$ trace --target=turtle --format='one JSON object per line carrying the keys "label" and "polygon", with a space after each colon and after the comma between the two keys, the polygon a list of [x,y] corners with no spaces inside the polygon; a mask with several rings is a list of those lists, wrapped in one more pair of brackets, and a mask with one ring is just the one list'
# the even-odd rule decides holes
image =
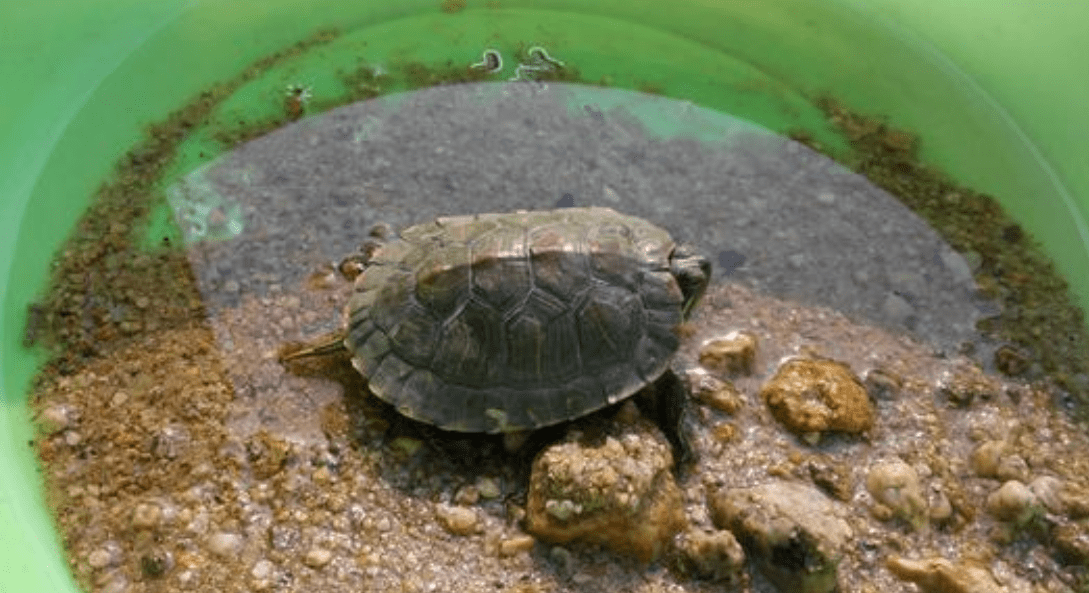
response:
{"label": "turtle", "polygon": [[356,370],[367,380],[369,391],[407,417],[444,430],[462,433],[520,433],[572,421],[629,397],[666,375],[680,342],[679,328],[703,295],[711,277],[711,262],[691,246],[675,243],[667,231],[642,219],[602,207],[575,207],[541,211],[521,211],[441,217],[403,230],[398,237],[364,246],[364,256],[344,261],[358,266],[342,329],[316,345],[282,353],[283,361],[346,348]]}

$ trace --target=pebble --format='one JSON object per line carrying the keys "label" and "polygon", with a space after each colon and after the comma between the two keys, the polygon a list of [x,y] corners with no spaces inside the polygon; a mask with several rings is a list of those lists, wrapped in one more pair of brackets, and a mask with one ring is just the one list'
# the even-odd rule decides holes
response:
{"label": "pebble", "polygon": [[722,338],[710,340],[701,347],[699,353],[699,364],[710,371],[728,374],[738,374],[751,375],[754,369],[757,345],[757,339],[753,334],[743,331],[733,331]]}
{"label": "pebble", "polygon": [[615,423],[601,444],[584,443],[570,432],[564,441],[550,446],[538,454],[531,471],[529,493],[526,505],[526,531],[550,544],[577,541],[602,544],[616,551],[648,562],[659,556],[685,522],[681,493],[671,473],[673,463],[669,444],[654,424],[637,417],[632,423]]}
{"label": "pebble", "polygon": [[989,512],[1001,520],[1018,525],[1023,525],[1033,518],[1040,510],[1039,501],[1028,486],[1017,480],[1009,480],[987,497],[986,505]]}
{"label": "pebble", "polygon": [[969,460],[969,464],[973,472],[979,477],[992,478],[997,478],[998,468],[1007,445],[1001,441],[992,440],[983,442],[971,454]]}
{"label": "pebble", "polygon": [[174,566],[174,561],[173,556],[170,551],[163,548],[157,547],[149,550],[140,557],[140,567],[142,575],[146,578],[157,578],[161,577]]}
{"label": "pebble", "polygon": [[132,523],[135,528],[151,528],[155,527],[159,524],[162,514],[161,508],[158,504],[152,503],[140,503],[135,508],[133,512]]}
{"label": "pebble", "polygon": [[913,560],[892,556],[886,562],[887,568],[899,579],[915,583],[922,593],[1006,593],[1007,589],[999,584],[985,567],[967,562],[955,564],[944,558],[933,557],[923,560]]}
{"label": "pebble", "polygon": [[917,472],[909,465],[899,459],[875,463],[870,469],[866,479],[866,487],[875,500],[893,510],[896,516],[906,521],[916,529],[922,528],[927,522],[929,513],[928,505],[921,489]]}
{"label": "pebble", "polygon": [[863,379],[863,382],[869,394],[877,401],[894,399],[901,390],[903,386],[903,379],[897,374],[884,368],[874,368],[866,372]]}
{"label": "pebble", "polygon": [[944,523],[952,519],[954,511],[952,504],[945,492],[938,488],[932,490],[932,495],[929,504],[929,516],[930,520],[936,523]]}
{"label": "pebble", "polygon": [[1027,354],[1020,349],[1008,344],[1005,344],[996,349],[993,357],[995,366],[1003,373],[1010,376],[1015,376],[1023,373],[1028,370],[1031,364],[1031,360]]}
{"label": "pebble", "polygon": [[82,436],[78,432],[74,431],[70,431],[65,434],[65,443],[69,446],[73,447],[78,445],[82,440]]}
{"label": "pebble", "polygon": [[377,522],[376,527],[380,532],[388,532],[392,530],[392,523],[387,517],[383,517]]}
{"label": "pebble", "polygon": [[873,426],[875,410],[861,381],[846,364],[826,359],[789,358],[781,364],[773,377],[760,388],[760,396],[765,401],[773,416],[795,434],[804,435],[829,431],[856,433],[864,432]]}
{"label": "pebble", "polygon": [[319,547],[313,547],[305,555],[302,562],[307,566],[315,569],[322,568],[331,561],[333,554],[330,550]]}
{"label": "pebble", "polygon": [[220,556],[226,557],[235,555],[240,551],[243,543],[243,539],[239,534],[227,532],[217,532],[207,538],[206,544],[210,552]]}
{"label": "pebble", "polygon": [[1077,566],[1084,566],[1089,565],[1089,526],[1075,522],[1063,522],[1052,528],[1050,536],[1059,555],[1065,562]]}
{"label": "pebble", "polygon": [[110,403],[111,407],[118,407],[123,405],[127,402],[129,398],[128,394],[122,391],[117,391],[119,392],[115,392],[111,399]]}
{"label": "pebble", "polygon": [[1058,514],[1063,514],[1065,509],[1061,496],[1062,491],[1065,485],[1063,481],[1053,476],[1040,476],[1032,481],[1029,486],[1032,492],[1037,498],[1050,512]]}
{"label": "pebble", "polygon": [[886,298],[882,306],[882,310],[885,316],[894,322],[905,326],[915,314],[915,309],[908,301],[901,296],[895,293],[889,293]]}
{"label": "pebble", "polygon": [[475,504],[479,501],[480,495],[479,491],[475,485],[467,485],[458,489],[454,496],[454,502],[460,505],[470,506]]}
{"label": "pebble", "polygon": [[101,593],[125,593],[130,590],[129,582],[124,576],[119,575],[112,579],[101,589]]}
{"label": "pebble", "polygon": [[982,370],[975,366],[965,366],[945,373],[941,379],[938,386],[941,393],[946,396],[950,403],[958,407],[966,407],[972,404],[976,399],[987,400],[993,399],[1001,390],[1001,386],[996,379],[985,374]]}
{"label": "pebble", "polygon": [[100,569],[110,565],[113,561],[113,556],[110,551],[104,548],[100,548],[89,553],[87,559],[88,565],[96,569]]}
{"label": "pebble", "polygon": [[774,481],[747,488],[726,489],[709,494],[708,501],[715,526],[737,534],[766,576],[783,591],[796,591],[810,593],[830,593],[837,588],[837,568],[845,547],[853,538],[854,532],[846,520],[848,507],[827,497],[814,487],[790,481]]}
{"label": "pebble", "polygon": [[732,532],[725,530],[706,531],[695,529],[685,534],[681,541],[679,548],[684,562],[687,569],[701,578],[718,581],[738,576],[744,566],[745,554],[740,544]]}
{"label": "pebble", "polygon": [[1028,479],[1029,473],[1029,468],[1027,463],[1022,456],[1016,454],[1013,454],[1002,457],[996,469],[996,477],[1000,480],[1019,480],[1024,481]]}
{"label": "pebble", "polygon": [[476,482],[476,488],[480,496],[486,499],[494,499],[499,497],[501,493],[501,489],[497,480],[493,478],[483,477]]}
{"label": "pebble", "polygon": [[43,432],[47,434],[54,434],[69,427],[70,423],[70,416],[67,407],[60,405],[56,405],[45,408],[38,418],[38,425]]}
{"label": "pebble", "polygon": [[736,387],[730,382],[720,379],[700,370],[694,370],[688,374],[690,390],[697,400],[713,408],[732,415],[736,413],[743,405],[743,399]]}
{"label": "pebble", "polygon": [[436,508],[436,515],[439,522],[445,530],[454,535],[463,536],[469,535],[477,531],[479,519],[477,513],[474,509],[456,506],[440,505]]}
{"label": "pebble", "polygon": [[251,576],[257,579],[265,579],[271,576],[274,566],[272,562],[266,559],[263,559],[256,562],[251,570]]}
{"label": "pebble", "polygon": [[508,557],[531,551],[534,546],[536,541],[532,536],[523,534],[502,540],[499,545],[498,552],[501,557]]}
{"label": "pebble", "polygon": [[837,499],[846,502],[850,500],[853,493],[850,470],[846,465],[827,459],[818,458],[810,460],[807,464],[808,471],[813,483],[832,496]]}

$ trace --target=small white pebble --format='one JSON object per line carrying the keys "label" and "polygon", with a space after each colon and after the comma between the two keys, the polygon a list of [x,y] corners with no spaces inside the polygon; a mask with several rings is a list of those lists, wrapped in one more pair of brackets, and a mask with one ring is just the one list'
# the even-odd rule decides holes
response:
{"label": "small white pebble", "polygon": [[266,559],[262,559],[255,563],[251,571],[251,575],[256,579],[265,579],[271,575],[274,567],[274,564],[270,561]]}
{"label": "small white pebble", "polygon": [[331,551],[323,548],[316,547],[309,550],[302,561],[311,568],[317,569],[323,567],[331,561],[333,555]]}
{"label": "small white pebble", "polygon": [[41,430],[48,434],[53,434],[69,427],[70,419],[67,408],[63,406],[58,405],[46,408],[37,419]]}
{"label": "small white pebble", "polygon": [[220,556],[231,556],[237,553],[241,549],[243,541],[241,536],[235,533],[223,532],[219,532],[210,536],[206,541],[209,551]]}
{"label": "small white pebble", "polygon": [[99,569],[108,566],[112,561],[112,555],[108,550],[99,548],[93,551],[88,554],[87,561],[92,568]]}
{"label": "small white pebble", "polygon": [[384,517],[378,521],[376,527],[381,532],[387,532],[391,530],[392,526],[391,521],[387,518]]}
{"label": "small white pebble", "polygon": [[118,391],[112,396],[110,405],[115,407],[123,405],[127,402],[129,397],[126,393],[122,391]]}
{"label": "small white pebble", "polygon": [[82,439],[81,435],[77,432],[74,431],[70,431],[65,434],[65,443],[69,446],[73,447],[79,444]]}

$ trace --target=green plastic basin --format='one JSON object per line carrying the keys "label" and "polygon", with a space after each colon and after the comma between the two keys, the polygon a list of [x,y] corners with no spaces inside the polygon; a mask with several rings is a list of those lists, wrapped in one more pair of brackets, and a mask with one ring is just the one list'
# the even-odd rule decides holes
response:
{"label": "green plastic basin", "polygon": [[[436,63],[474,58],[489,44],[527,40],[559,48],[591,78],[637,88],[641,79],[657,82],[666,94],[730,112],[777,131],[809,127],[818,135],[832,132],[807,99],[828,94],[854,110],[883,116],[922,137],[922,159],[944,169],[963,183],[993,195],[1049,250],[1083,307],[1089,302],[1089,141],[1085,56],[1089,55],[1089,3],[1058,0],[1017,3],[1000,0],[753,0],[746,2],[702,0],[491,0],[374,0],[353,3],[314,0],[62,0],[0,3],[0,280],[0,381],[0,592],[76,591],[42,498],[40,472],[28,441],[34,437],[25,396],[39,358],[21,346],[27,307],[45,287],[50,259],[116,160],[141,139],[145,125],[161,119],[212,84],[238,75],[247,65],[325,29],[366,36],[375,52]],[[320,59],[299,75],[320,77]]]}

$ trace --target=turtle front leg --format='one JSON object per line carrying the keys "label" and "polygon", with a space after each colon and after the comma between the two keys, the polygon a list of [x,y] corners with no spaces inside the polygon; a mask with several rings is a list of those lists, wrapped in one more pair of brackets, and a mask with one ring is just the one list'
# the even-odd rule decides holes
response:
{"label": "turtle front leg", "polygon": [[684,383],[673,371],[668,370],[655,381],[649,389],[645,389],[636,396],[635,400],[642,414],[656,423],[670,443],[674,459],[674,473],[679,479],[697,462],[697,455],[693,447],[686,421],[690,402]]}

